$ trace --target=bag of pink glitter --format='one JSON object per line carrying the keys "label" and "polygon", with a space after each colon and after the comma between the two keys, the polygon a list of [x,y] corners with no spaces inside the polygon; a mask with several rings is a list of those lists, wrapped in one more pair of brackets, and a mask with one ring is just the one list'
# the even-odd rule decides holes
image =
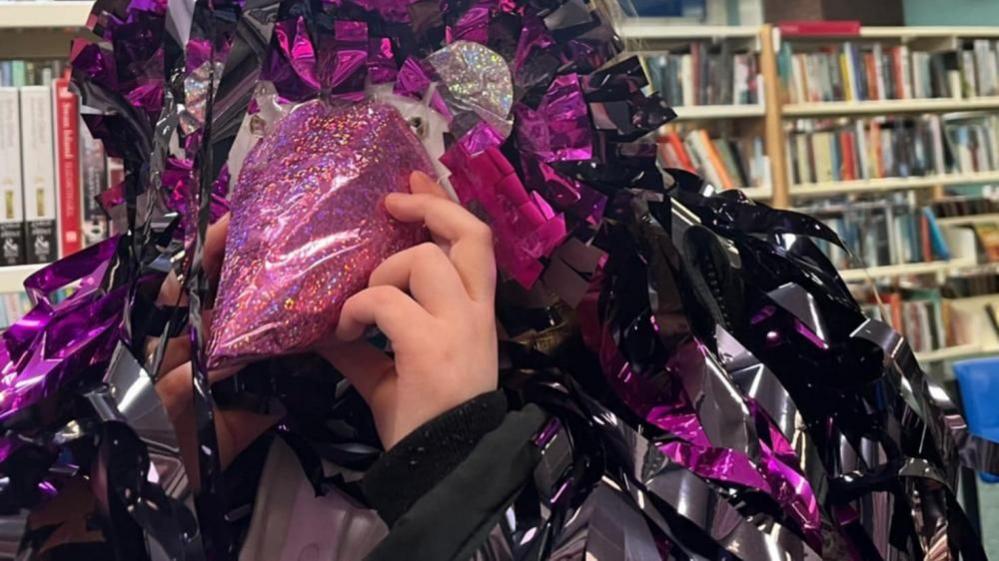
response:
{"label": "bag of pink glitter", "polygon": [[378,102],[336,105],[317,100],[299,105],[275,125],[248,154],[231,195],[231,217],[208,351],[210,369],[308,350],[335,327],[344,301],[366,286],[370,272],[388,256],[426,239],[422,226],[399,223],[390,217],[380,204],[385,195],[392,192],[409,192],[409,174],[418,170],[433,175],[433,166],[425,149],[400,113],[393,106]]}

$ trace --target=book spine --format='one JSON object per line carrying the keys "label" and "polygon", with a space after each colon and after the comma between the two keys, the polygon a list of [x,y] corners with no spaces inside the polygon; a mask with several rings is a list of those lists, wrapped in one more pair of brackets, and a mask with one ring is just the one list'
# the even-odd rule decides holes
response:
{"label": "book spine", "polygon": [[974,52],[965,50],[961,52],[961,63],[962,89],[964,98],[972,98],[978,95],[977,75],[976,74]]}
{"label": "book spine", "polygon": [[722,190],[722,183],[720,178],[711,164],[706,153],[700,144],[698,131],[692,131],[685,137],[684,144],[687,152],[695,166],[695,171],[701,175],[712,185],[718,190]]}
{"label": "book spine", "polygon": [[976,81],[978,86],[977,91],[978,96],[990,95],[989,90],[990,86],[989,79],[988,56],[988,42],[983,40],[974,40],[973,45],[974,61]]}
{"label": "book spine", "polygon": [[58,256],[58,238],[56,230],[56,177],[54,161],[52,98],[50,88],[42,86],[26,86],[21,88],[22,159],[22,192],[26,231],[26,254],[28,264],[53,262]]}
{"label": "book spine", "polygon": [[98,196],[107,189],[107,164],[103,144],[92,137],[81,119],[80,125],[81,161],[82,172],[81,199],[81,227],[84,245],[89,246],[104,240],[109,236],[107,216],[97,200]]}
{"label": "book spine", "polygon": [[21,137],[20,126],[20,107],[19,92],[17,88],[7,87],[0,89],[0,263],[4,266],[18,265],[26,262],[21,191],[22,187]]}
{"label": "book spine", "polygon": [[792,67],[794,74],[793,84],[794,86],[794,102],[801,103],[812,101],[808,87],[807,80],[807,76],[805,58],[805,54],[798,54],[794,56]]}
{"label": "book spine", "polygon": [[829,139],[830,133],[826,132],[822,132],[811,135],[811,147],[815,163],[816,181],[822,183],[834,181],[833,168],[833,158]]}
{"label": "book spine", "polygon": [[833,21],[783,21],[778,23],[778,28],[783,36],[856,36],[860,35],[861,25],[860,21],[854,20],[843,20]]}
{"label": "book spine", "polygon": [[11,62],[12,74],[12,87],[22,87],[28,85],[27,69],[25,61],[21,60],[15,60]]}
{"label": "book spine", "polygon": [[844,85],[843,99],[846,101],[855,101],[856,99],[855,95],[854,78],[849,60],[848,61],[849,56],[844,45],[844,52],[842,52],[838,55],[840,72]]}
{"label": "book spine", "polygon": [[796,137],[796,147],[798,166],[799,178],[801,183],[815,183],[814,175],[813,171],[814,167],[809,156],[809,140],[807,134],[798,134]]}
{"label": "book spine", "polygon": [[724,189],[731,189],[735,187],[734,181],[728,173],[720,154],[705,129],[697,130],[698,143],[718,177],[720,182],[719,188]]}
{"label": "book spine", "polygon": [[875,58],[872,53],[868,52],[863,55],[864,65],[863,63],[867,84],[867,88],[865,92],[866,99],[871,100],[876,100],[880,99],[879,85]]}
{"label": "book spine", "polygon": [[701,43],[691,43],[691,55],[692,75],[691,73],[693,102],[691,105],[698,105],[704,94],[702,81],[703,79],[702,71],[704,54]]}
{"label": "book spine", "polygon": [[908,46],[903,45],[898,48],[900,53],[901,73],[900,77],[902,84],[902,99],[911,99],[914,97],[913,92],[913,80],[911,58]]}
{"label": "book spine", "polygon": [[695,105],[695,97],[696,93],[695,86],[695,75],[693,55],[686,54],[681,57],[681,82],[683,94],[682,101],[682,106],[691,106]]}
{"label": "book spine", "polygon": [[841,151],[843,155],[843,169],[841,175],[842,179],[846,181],[857,180],[856,168],[854,154],[855,154],[852,133],[844,131],[839,134],[841,146]]}
{"label": "book spine", "polygon": [[991,48],[989,41],[985,41],[984,49],[985,65],[987,69],[988,81],[989,86],[988,91],[984,94],[991,96],[999,95],[999,58],[996,51]]}
{"label": "book spine", "polygon": [[61,256],[71,255],[83,248],[83,238],[81,229],[82,215],[80,206],[81,180],[80,146],[79,137],[79,104],[77,96],[69,89],[69,77],[63,77],[56,80],[53,85],[54,128],[57,169],[59,250]]}
{"label": "book spine", "polygon": [[666,138],[668,143],[672,146],[681,165],[681,168],[692,172],[696,172],[696,167],[687,151],[683,141],[675,130],[668,133]]}
{"label": "book spine", "polygon": [[914,52],[911,57],[912,81],[913,81],[912,90],[913,97],[918,99],[928,97],[923,91],[922,62],[922,53]]}
{"label": "book spine", "polygon": [[870,156],[866,139],[867,135],[864,124],[864,120],[859,119],[854,122],[854,140],[856,144],[856,152],[858,156],[858,173],[857,175],[859,179],[872,179]]}

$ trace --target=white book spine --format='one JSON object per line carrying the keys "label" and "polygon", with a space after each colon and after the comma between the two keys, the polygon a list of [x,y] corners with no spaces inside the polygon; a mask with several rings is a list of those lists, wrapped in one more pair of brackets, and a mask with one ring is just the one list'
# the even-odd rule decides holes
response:
{"label": "white book spine", "polygon": [[994,96],[999,94],[999,71],[997,71],[997,66],[999,62],[996,51],[991,49],[989,44],[986,40],[984,50],[984,54],[986,61],[985,65],[987,70],[989,89],[986,95]]}
{"label": "white book spine", "polygon": [[930,96],[924,91],[923,84],[924,77],[923,68],[923,53],[916,52],[912,54],[913,92],[913,97],[919,99],[925,98]]}
{"label": "white book spine", "polygon": [[902,83],[903,99],[913,99],[913,84],[912,67],[909,49],[907,46],[903,45],[899,47],[900,51]]}
{"label": "white book spine", "polygon": [[991,95],[990,88],[991,86],[989,78],[988,53],[989,52],[988,41],[982,40],[975,40],[973,44],[975,68],[978,87],[977,91],[978,95],[982,96]]}
{"label": "white book spine", "polygon": [[895,215],[893,204],[890,201],[886,208],[885,216],[887,233],[888,233],[889,261],[892,264],[899,264],[903,262],[900,237],[898,235],[897,223],[898,219]]}
{"label": "white book spine", "polygon": [[946,173],[944,153],[943,133],[942,129],[941,120],[939,115],[928,116],[933,142],[934,164],[936,173],[942,175]]}
{"label": "white book spine", "polygon": [[749,87],[749,65],[745,55],[735,55],[734,62],[733,97],[732,95],[733,104],[739,105],[747,102]]}
{"label": "white book spine", "polygon": [[21,138],[20,123],[20,96],[17,88],[5,87],[0,89],[0,263],[4,266],[16,265],[25,263],[23,211],[21,191],[22,187]]}
{"label": "white book spine", "polygon": [[975,57],[973,52],[965,50],[961,52],[962,70],[962,76],[964,81],[967,85],[965,97],[977,97],[979,91],[977,81],[977,77],[975,67]]}
{"label": "white book spine", "polygon": [[999,116],[992,114],[989,117],[989,123],[986,129],[989,135],[991,146],[989,150],[990,162],[990,170],[994,170],[999,169],[999,130],[996,129],[999,127]]}
{"label": "white book spine", "polygon": [[875,71],[877,84],[877,99],[882,100],[887,99],[886,83],[885,76],[885,70],[883,60],[883,51],[880,43],[875,43],[873,47],[873,51],[875,67]]}
{"label": "white book spine", "polygon": [[873,175],[870,170],[870,156],[867,144],[867,133],[864,120],[860,119],[854,121],[856,142],[856,151],[858,155],[858,170],[860,178],[865,179],[871,179]]}
{"label": "white book spine", "polygon": [[683,95],[683,106],[694,106],[696,103],[696,97],[697,93],[694,87],[694,76],[693,59],[691,55],[687,54],[682,56],[681,61],[681,72]]}
{"label": "white book spine", "polygon": [[793,102],[802,103],[811,101],[806,90],[805,83],[805,62],[804,55],[799,54],[794,56],[792,61],[793,77],[793,91],[794,97]]}
{"label": "white book spine", "polygon": [[56,226],[57,204],[53,131],[52,96],[50,88],[42,86],[26,86],[21,88],[22,162],[22,191],[26,228],[26,253],[28,263],[45,263],[53,261],[57,258],[58,243]]}
{"label": "white book spine", "polygon": [[961,72],[957,70],[949,70],[947,73],[948,87],[952,97],[955,99],[963,99],[962,88]]}

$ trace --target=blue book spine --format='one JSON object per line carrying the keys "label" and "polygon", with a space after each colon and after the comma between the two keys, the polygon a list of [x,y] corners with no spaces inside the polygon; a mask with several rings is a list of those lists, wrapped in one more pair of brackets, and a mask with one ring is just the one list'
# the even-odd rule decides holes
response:
{"label": "blue book spine", "polygon": [[929,226],[932,249],[935,254],[935,258],[941,260],[947,260],[951,259],[948,245],[932,209],[928,207],[924,207],[923,212],[927,219]]}

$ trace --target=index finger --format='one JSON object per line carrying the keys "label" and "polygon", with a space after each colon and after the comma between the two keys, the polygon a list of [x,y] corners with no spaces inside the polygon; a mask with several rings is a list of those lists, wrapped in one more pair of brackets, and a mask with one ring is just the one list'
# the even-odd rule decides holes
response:
{"label": "index finger", "polygon": [[491,229],[459,204],[431,194],[405,194],[395,193],[388,196],[385,201],[386,208],[393,217],[404,222],[424,222],[433,235],[450,241],[449,256],[460,276],[470,297],[477,301],[492,301],[495,291],[496,273]]}
{"label": "index finger", "polygon": [[[218,219],[215,223],[208,226],[203,251],[203,265],[207,277],[212,285],[217,284],[225,252],[225,244],[227,237],[230,216],[229,212]],[[170,306],[185,306],[187,299],[175,272],[171,270],[162,284],[156,302],[157,307]]]}

